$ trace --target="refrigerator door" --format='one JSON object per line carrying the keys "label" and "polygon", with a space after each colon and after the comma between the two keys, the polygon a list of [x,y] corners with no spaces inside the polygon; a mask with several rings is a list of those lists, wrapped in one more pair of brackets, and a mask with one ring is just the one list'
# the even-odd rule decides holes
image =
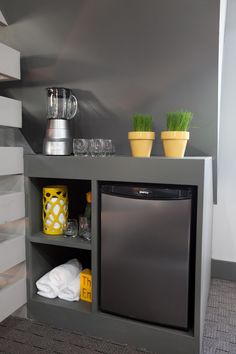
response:
{"label": "refrigerator door", "polygon": [[191,217],[191,199],[173,200],[149,200],[118,196],[101,193],[101,271],[100,306],[102,311],[149,322],[184,328],[188,328],[189,284],[190,233]]}

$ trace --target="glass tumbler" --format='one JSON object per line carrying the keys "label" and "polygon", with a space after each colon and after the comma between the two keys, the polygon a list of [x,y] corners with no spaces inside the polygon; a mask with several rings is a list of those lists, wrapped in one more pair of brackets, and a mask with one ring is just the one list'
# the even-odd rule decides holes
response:
{"label": "glass tumbler", "polygon": [[77,237],[78,233],[78,223],[76,219],[68,219],[66,223],[64,225],[63,229],[63,233],[65,237]]}
{"label": "glass tumbler", "polygon": [[89,152],[89,140],[87,139],[82,139],[76,138],[74,139],[73,140],[73,152],[75,156],[88,156]]}
{"label": "glass tumbler", "polygon": [[91,224],[89,218],[85,216],[80,216],[79,219],[79,236],[85,239],[90,241],[91,239]]}
{"label": "glass tumbler", "polygon": [[93,157],[102,156],[104,152],[104,140],[102,139],[90,139],[89,148],[90,155]]}
{"label": "glass tumbler", "polygon": [[104,139],[104,156],[111,156],[113,153],[113,147],[112,140],[110,139]]}

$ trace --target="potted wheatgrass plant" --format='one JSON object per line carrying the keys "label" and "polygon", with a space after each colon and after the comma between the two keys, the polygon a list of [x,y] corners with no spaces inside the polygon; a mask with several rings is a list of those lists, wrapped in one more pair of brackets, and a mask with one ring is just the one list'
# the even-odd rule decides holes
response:
{"label": "potted wheatgrass plant", "polygon": [[163,144],[164,152],[166,157],[173,157],[180,158],[184,157],[185,152],[188,139],[189,141],[189,134],[188,129],[193,116],[192,112],[184,111],[178,111],[174,112],[167,113],[167,131],[161,132],[161,137]]}
{"label": "potted wheatgrass plant", "polygon": [[128,138],[130,142],[131,152],[132,152],[132,156],[137,157],[150,157],[153,143],[153,141],[155,138],[155,132],[152,131],[153,127],[152,118],[153,117],[149,115],[138,114],[134,115],[132,119],[133,123],[133,131],[128,132]]}

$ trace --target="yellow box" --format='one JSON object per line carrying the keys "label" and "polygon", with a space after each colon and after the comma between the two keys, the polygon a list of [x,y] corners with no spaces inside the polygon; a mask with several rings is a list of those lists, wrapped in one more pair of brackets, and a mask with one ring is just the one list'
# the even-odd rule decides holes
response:
{"label": "yellow box", "polygon": [[80,299],[88,302],[92,302],[92,277],[91,270],[89,269],[84,269],[80,274]]}

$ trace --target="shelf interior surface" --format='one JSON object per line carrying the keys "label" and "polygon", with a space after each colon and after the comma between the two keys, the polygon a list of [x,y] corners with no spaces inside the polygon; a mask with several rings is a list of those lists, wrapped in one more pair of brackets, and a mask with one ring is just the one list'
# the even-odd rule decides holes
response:
{"label": "shelf interior surface", "polygon": [[79,237],[72,238],[72,237],[69,238],[62,235],[58,235],[54,236],[44,234],[42,231],[31,236],[29,236],[29,240],[34,243],[49,244],[57,246],[61,246],[75,248],[90,250],[91,248],[91,242],[86,240]]}
{"label": "shelf interior surface", "polygon": [[62,300],[58,298],[53,299],[49,299],[38,295],[34,295],[32,299],[32,301],[42,304],[47,305],[59,307],[66,309],[69,309],[75,311],[90,313],[91,311],[92,306],[91,303],[80,300],[78,301],[70,301]]}

